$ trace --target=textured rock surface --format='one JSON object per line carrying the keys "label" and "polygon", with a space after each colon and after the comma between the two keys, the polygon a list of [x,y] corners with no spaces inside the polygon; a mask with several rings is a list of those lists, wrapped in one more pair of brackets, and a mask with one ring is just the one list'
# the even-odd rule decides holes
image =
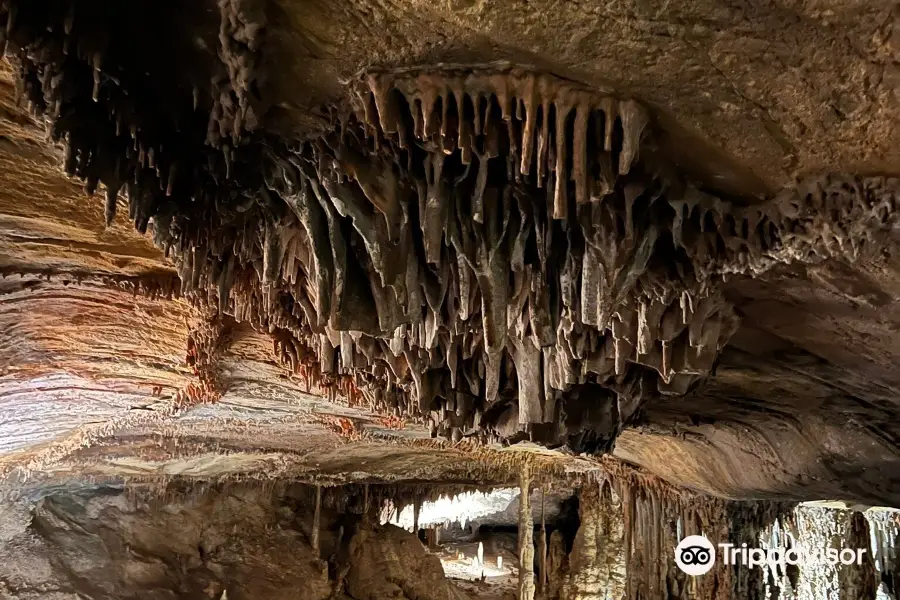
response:
{"label": "textured rock surface", "polygon": [[896,536],[898,512],[873,509],[865,513],[845,508],[822,506],[800,506],[763,532],[762,541],[771,547],[793,547],[806,554],[813,555],[826,549],[841,549],[864,550],[863,558],[849,564],[831,564],[825,561],[808,560],[794,569],[767,568],[768,587],[780,597],[800,600],[808,598],[840,599],[849,598],[896,598]]}
{"label": "textured rock surface", "polygon": [[[895,226],[896,181],[897,166],[897,8],[888,2],[726,5],[719,3],[532,3],[513,7],[484,2],[201,2],[177,13],[167,2],[45,1],[2,3],[3,39],[11,60],[0,82],[0,271],[10,277],[0,282],[0,472],[14,476],[86,474],[153,478],[302,473],[357,480],[410,476],[510,483],[509,454],[472,449],[475,441],[537,442],[612,453],[677,483],[733,498],[837,498],[897,506],[898,291],[900,283]],[[557,455],[545,460],[557,469],[600,469]],[[471,439],[454,448],[428,440],[432,434]]]}
{"label": "textured rock surface", "polygon": [[569,559],[568,573],[559,597],[575,600],[597,599],[612,600],[623,597],[625,592],[626,568],[624,512],[621,503],[609,485],[603,484],[597,488],[593,487],[583,490],[579,496],[580,524]]}
{"label": "textured rock surface", "polygon": [[389,525],[371,532],[364,530],[358,533],[351,543],[350,569],[346,577],[346,588],[351,597],[361,600],[376,600],[382,598],[456,598],[452,584],[445,579],[443,569],[437,556],[428,554],[422,544],[413,536],[404,530]]}
{"label": "textured rock surface", "polygon": [[[0,598],[329,598],[334,600],[465,598],[411,534],[367,520],[387,498],[408,506],[478,486],[514,486],[525,467],[535,489],[582,489],[578,535],[557,528],[535,549],[523,530],[521,554],[559,598],[761,598],[777,589],[780,598],[886,598],[897,593],[896,517],[878,512],[791,511],[786,501],[825,498],[900,507],[898,199],[900,162],[898,7],[892,2],[599,2],[201,0],[187,5],[169,0],[5,0],[0,3],[0,41],[8,59],[0,70],[0,493]],[[692,581],[674,567],[671,551],[683,533],[740,544],[786,535],[803,530],[804,544],[873,542],[874,561],[855,569],[777,573],[721,568]],[[321,521],[315,529],[314,489],[290,481],[321,485]],[[539,512],[521,503],[523,523]]]}
{"label": "textured rock surface", "polygon": [[[284,75],[271,81],[285,120],[300,127],[309,121],[308,110],[343,93],[340,83],[368,65],[412,65],[445,62],[479,63],[502,58],[589,83],[593,87],[627,91],[663,110],[666,117],[739,162],[738,172],[751,171],[776,188],[791,182],[793,174],[822,169],[897,169],[897,68],[897,5],[889,0],[862,3],[844,1],[727,3],[707,0],[679,3],[651,0],[563,3],[546,0],[515,4],[459,0],[435,2],[396,0],[389,3],[365,1],[302,4],[279,1],[271,35],[274,58]],[[674,136],[672,148],[682,162],[709,166],[718,160],[693,139]]]}
{"label": "textured rock surface", "polygon": [[[317,556],[311,547],[312,508],[309,491],[296,487],[225,486],[202,493],[178,493],[170,489],[164,499],[102,487],[59,490],[37,501],[26,530],[3,527],[0,574],[0,593],[5,598],[71,598],[80,597],[120,599],[135,598],[292,598],[366,600],[385,597],[428,600],[451,600],[467,598],[446,579],[437,556],[429,555],[413,535],[399,528],[361,522],[362,516],[325,504],[320,524],[321,554]],[[12,509],[4,508],[4,525],[15,520]]]}

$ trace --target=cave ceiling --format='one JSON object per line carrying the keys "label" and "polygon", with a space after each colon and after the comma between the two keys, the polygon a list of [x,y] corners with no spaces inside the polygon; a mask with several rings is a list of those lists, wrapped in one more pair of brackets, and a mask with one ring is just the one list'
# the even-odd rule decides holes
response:
{"label": "cave ceiling", "polygon": [[601,471],[622,460],[679,485],[726,498],[829,499],[900,507],[900,370],[900,249],[896,222],[900,167],[900,12],[893,2],[581,2],[205,0],[192,3],[41,0],[0,4],[6,59],[0,72],[0,473],[13,488],[30,479],[82,477],[143,480],[300,477],[319,481],[420,480],[501,485],[514,480],[514,464],[525,455],[555,474]]}

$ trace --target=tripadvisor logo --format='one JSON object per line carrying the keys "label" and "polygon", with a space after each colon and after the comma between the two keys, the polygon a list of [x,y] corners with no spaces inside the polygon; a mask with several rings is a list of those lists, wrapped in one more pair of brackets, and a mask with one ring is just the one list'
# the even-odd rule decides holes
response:
{"label": "tripadvisor logo", "polygon": [[693,535],[683,538],[675,550],[675,560],[678,567],[688,575],[697,576],[705,574],[711,570],[715,563],[716,551],[711,542],[705,536]]}
{"label": "tripadvisor logo", "polygon": [[[737,546],[731,543],[719,543],[718,548],[724,566],[742,565],[751,568],[758,568],[767,565],[804,565],[821,564],[831,566],[861,564],[868,549],[836,548],[820,548],[808,549],[796,547],[790,548],[748,548],[746,543]],[[675,550],[675,563],[685,573],[692,576],[707,574],[714,566],[717,555],[716,548],[705,536],[691,535],[681,540]]]}

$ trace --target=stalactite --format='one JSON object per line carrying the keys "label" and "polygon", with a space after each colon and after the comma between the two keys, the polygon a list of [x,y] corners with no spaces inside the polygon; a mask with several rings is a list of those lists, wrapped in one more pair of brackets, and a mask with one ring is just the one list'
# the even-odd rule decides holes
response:
{"label": "stalactite", "polygon": [[370,506],[369,493],[369,484],[364,484],[364,491],[363,512],[364,518],[368,519],[369,515]]}
{"label": "stalactite", "polygon": [[[737,569],[726,567],[720,559],[710,572],[700,577],[689,577],[677,568],[674,559],[674,550],[682,538],[691,535],[704,535],[714,546],[721,542],[758,547],[761,532],[789,513],[792,506],[784,503],[755,501],[738,502],[703,495],[672,486],[652,476],[623,465],[611,465],[609,476],[611,497],[621,502],[619,512],[623,529],[622,552],[625,568],[625,580],[621,583],[624,597],[630,600],[692,600],[702,598],[725,600],[752,598],[765,599],[765,581],[763,569]],[[597,504],[609,504],[609,499]]]}
{"label": "stalactite", "polygon": [[[805,558],[795,567],[784,569],[770,566],[767,573],[768,597],[780,600],[834,600],[872,598],[882,598],[888,592],[884,583],[893,581],[891,564],[896,555],[893,549],[897,529],[898,513],[892,510],[876,509],[864,513],[849,509],[801,505],[760,532],[761,546],[768,548],[795,548]],[[830,549],[837,550],[849,549],[865,551],[863,555],[851,564],[833,564],[823,559],[817,559],[816,554]],[[888,533],[888,541],[882,536],[886,529]]]}
{"label": "stalactite", "polygon": [[73,1],[17,0],[0,6],[26,102],[49,121],[52,139],[66,145],[65,172],[83,180],[88,194],[105,185],[105,220],[115,218],[119,190],[125,191],[129,219],[175,260],[185,298],[273,335],[277,355],[306,386],[400,419],[427,419],[435,437],[515,442],[523,440],[599,453],[611,450],[621,429],[640,420],[642,405],[659,394],[683,395],[710,373],[739,320],[721,290],[722,277],[735,274],[757,275],[776,264],[854,255],[877,248],[879,238],[895,221],[898,179],[818,177],[765,203],[729,202],[646,151],[658,136],[646,107],[633,98],[598,92],[576,82],[508,66],[413,69],[366,73],[350,85],[348,102],[329,108],[333,123],[323,132],[303,141],[276,139],[262,133],[266,13],[257,0],[220,0],[202,30],[218,31],[213,54],[187,57],[207,66],[196,80],[168,86],[169,63],[133,52],[131,40],[96,34],[100,30],[150,37],[159,31],[136,28],[127,2],[94,23],[71,17]]}

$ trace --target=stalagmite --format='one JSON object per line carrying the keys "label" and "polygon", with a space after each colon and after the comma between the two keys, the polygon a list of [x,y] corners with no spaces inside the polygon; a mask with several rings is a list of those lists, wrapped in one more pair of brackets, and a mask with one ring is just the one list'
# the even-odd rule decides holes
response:
{"label": "stalagmite", "polygon": [[518,599],[523,600],[534,600],[535,591],[534,570],[533,519],[530,500],[532,478],[530,462],[525,462],[521,468],[519,484],[520,489],[519,504],[518,536],[519,566]]}

